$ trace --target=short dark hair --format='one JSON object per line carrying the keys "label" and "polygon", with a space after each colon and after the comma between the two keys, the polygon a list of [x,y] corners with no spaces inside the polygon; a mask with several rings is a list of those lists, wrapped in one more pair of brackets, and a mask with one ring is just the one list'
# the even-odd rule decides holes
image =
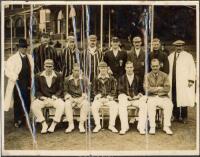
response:
{"label": "short dark hair", "polygon": [[154,62],[158,62],[160,65],[160,63],[159,59],[155,58],[154,57],[151,61],[151,65],[153,61]]}
{"label": "short dark hair", "polygon": [[[125,64],[125,66],[129,64],[132,64],[133,65],[133,62],[131,61],[127,61]],[[135,66],[133,66],[133,67],[134,67]]]}

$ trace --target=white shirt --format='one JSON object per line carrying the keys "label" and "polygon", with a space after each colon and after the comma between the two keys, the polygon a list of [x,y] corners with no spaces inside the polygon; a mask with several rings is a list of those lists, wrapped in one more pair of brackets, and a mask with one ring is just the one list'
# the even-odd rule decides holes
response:
{"label": "white shirt", "polygon": [[134,79],[134,74],[130,75],[127,75],[128,80],[129,84],[130,85],[131,85]]}
{"label": "white shirt", "polygon": [[113,53],[115,57],[117,56],[118,52],[118,50],[113,50]]}
{"label": "white shirt", "polygon": [[53,77],[57,77],[54,71],[52,73],[50,76],[47,76],[45,71],[43,71],[40,76],[44,76],[46,80],[48,88],[49,87],[50,88],[52,84],[52,79]]}
{"label": "white shirt", "polygon": [[140,51],[140,49],[135,49],[136,55],[138,58]]}

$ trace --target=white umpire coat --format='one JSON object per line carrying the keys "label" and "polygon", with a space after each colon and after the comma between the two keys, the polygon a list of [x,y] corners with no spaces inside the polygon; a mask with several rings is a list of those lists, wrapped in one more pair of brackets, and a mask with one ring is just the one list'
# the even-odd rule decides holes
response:
{"label": "white umpire coat", "polygon": [[[4,102],[4,110],[7,112],[12,105],[13,100],[13,91],[16,81],[21,70],[22,66],[21,56],[20,55],[18,50],[17,52],[8,59],[5,63],[5,74],[7,78],[8,76],[8,81],[6,89],[5,97]],[[33,88],[33,79],[34,73],[33,73],[34,68],[34,64],[32,56],[29,54],[27,54],[30,64],[31,68],[32,86]]]}
{"label": "white umpire coat", "polygon": [[[185,51],[182,51],[179,55],[177,59],[176,66],[176,80],[177,98],[177,107],[183,106],[194,106],[195,100],[195,84],[194,84],[190,87],[188,87],[188,80],[192,80],[195,81],[196,73],[194,60],[192,55],[189,53]],[[168,57],[170,68],[169,77],[171,86],[172,87],[172,78],[173,66],[175,51],[168,56]],[[172,97],[172,88],[171,88],[170,92],[170,97]]]}

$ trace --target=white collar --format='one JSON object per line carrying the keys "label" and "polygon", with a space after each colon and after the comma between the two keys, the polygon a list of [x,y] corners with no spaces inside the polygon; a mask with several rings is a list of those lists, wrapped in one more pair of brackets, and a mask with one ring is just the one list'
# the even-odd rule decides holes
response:
{"label": "white collar", "polygon": [[93,55],[97,53],[96,52],[97,47],[96,46],[92,48],[90,47],[88,47],[89,53]]}
{"label": "white collar", "polygon": [[127,75],[127,74],[125,75],[129,78],[133,78],[134,76],[134,72],[132,75]]}
{"label": "white collar", "polygon": [[[121,51],[121,49],[122,48],[118,47],[118,51]],[[114,49],[111,47],[110,50],[111,51]]]}
{"label": "white collar", "polygon": [[[98,76],[98,79],[103,77],[102,76],[100,73]],[[106,74],[105,78],[110,78],[108,74]]]}
{"label": "white collar", "polygon": [[25,55],[20,52],[19,53],[21,57],[25,57],[27,55]]}
{"label": "white collar", "polygon": [[[69,80],[70,80],[74,79],[73,74],[69,76]],[[79,77],[80,80],[83,79],[81,75]]]}
{"label": "white collar", "polygon": [[[40,75],[40,76],[49,77],[47,76],[45,71],[43,71]],[[57,76],[53,70],[52,73],[50,76],[51,77],[57,77]]]}

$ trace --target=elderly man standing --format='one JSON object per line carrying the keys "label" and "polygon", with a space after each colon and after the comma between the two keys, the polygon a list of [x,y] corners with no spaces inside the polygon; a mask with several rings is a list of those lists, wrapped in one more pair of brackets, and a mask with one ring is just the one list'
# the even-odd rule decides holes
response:
{"label": "elderly man standing", "polygon": [[117,83],[114,77],[109,75],[108,72],[108,67],[106,63],[104,62],[100,62],[98,67],[99,67],[100,72],[98,76],[96,77],[94,81],[93,86],[94,96],[95,94],[94,100],[92,104],[92,112],[94,119],[96,127],[94,128],[93,132],[99,132],[100,128],[101,129],[99,113],[99,108],[104,105],[109,107],[109,113],[110,117],[109,121],[109,125],[108,129],[115,133],[119,131],[115,128],[115,121],[118,114],[118,105],[116,101],[115,101],[117,94],[116,96]]}
{"label": "elderly man standing", "polygon": [[153,48],[153,51],[150,53],[149,58],[149,64],[148,71],[152,70],[151,69],[151,60],[155,58],[159,60],[160,64],[160,70],[165,73],[168,74],[169,74],[169,63],[167,53],[166,55],[163,51],[162,53],[160,39],[156,38],[154,38],[152,43],[153,45],[152,44]]}
{"label": "elderly man standing", "polygon": [[134,74],[134,69],[133,64],[131,61],[127,61],[125,66],[126,74],[119,78],[118,89],[119,111],[119,115],[121,122],[121,129],[120,134],[125,134],[127,130],[128,132],[129,127],[128,120],[128,114],[127,107],[130,106],[134,106],[139,107],[139,116],[138,127],[137,127],[140,134],[145,134],[146,123],[147,117],[147,111],[146,96],[145,98],[141,92],[140,94],[139,80],[138,76]]}
{"label": "elderly man standing", "polygon": [[90,35],[88,41],[88,46],[86,50],[84,51],[83,56],[83,64],[84,76],[88,78],[90,82],[93,82],[94,78],[98,75],[98,70],[97,68],[99,63],[102,59],[102,55],[100,51],[97,47],[97,39],[96,35]]}
{"label": "elderly man standing", "polygon": [[194,106],[195,100],[195,84],[194,86],[196,70],[195,69],[195,65],[194,60],[191,54],[187,52],[183,49],[185,42],[181,40],[178,40],[173,43],[174,47],[175,46],[176,50],[172,53],[168,57],[170,65],[170,74],[169,72],[170,83],[172,87],[170,94],[173,104],[174,104],[173,113],[174,119],[184,123],[188,122],[187,121],[187,107],[190,106]]}
{"label": "elderly man standing", "polygon": [[[54,132],[54,130],[58,122],[59,123],[60,122],[62,114],[64,113],[64,103],[62,99],[63,93],[62,78],[60,74],[53,70],[54,66],[53,60],[49,59],[46,59],[44,63],[44,68],[45,70],[35,76],[35,95],[36,99],[32,102],[31,107],[32,111],[36,118],[36,121],[42,123],[42,128],[41,133]],[[44,117],[42,110],[45,107],[54,107],[56,111],[55,110],[55,115],[49,129]]]}
{"label": "elderly man standing", "polygon": [[64,84],[64,89],[65,109],[65,113],[67,118],[68,124],[68,128],[64,131],[67,133],[71,132],[74,128],[73,115],[73,109],[76,108],[80,108],[80,116],[79,129],[81,133],[85,132],[84,123],[87,119],[87,114],[89,110],[89,103],[87,99],[87,94],[86,96],[88,85],[88,80],[81,75],[80,73],[80,69],[79,64],[75,63],[74,65],[73,63],[73,73],[65,79]]}
{"label": "elderly man standing", "polygon": [[132,51],[128,51],[127,56],[127,60],[133,62],[134,72],[134,74],[138,77],[139,77],[140,80],[139,85],[139,90],[143,93],[144,93],[143,88],[143,84],[145,69],[145,53],[141,46],[142,44],[142,42],[141,37],[137,36],[136,35],[133,39],[133,46],[131,50]]}
{"label": "elderly man standing", "polygon": [[[18,51],[7,60],[5,66],[5,74],[8,78],[8,82],[6,90],[5,99],[5,111],[8,111],[11,105],[11,101],[12,95],[13,93],[14,99],[14,126],[18,128],[19,127],[20,127],[22,123],[25,119],[24,118],[25,114],[22,107],[22,101],[24,102],[24,106],[27,113],[29,113],[30,109],[31,97],[31,92],[33,77],[33,73],[34,65],[32,57],[28,52],[27,49],[28,45],[26,40],[24,39],[19,39],[18,50]],[[20,99],[20,94],[21,96],[22,99]]]}
{"label": "elderly man standing", "polygon": [[170,85],[169,81],[168,76],[167,74],[159,70],[160,68],[160,64],[158,59],[152,59],[151,61],[151,65],[152,71],[149,73],[148,73],[145,75],[144,88],[148,96],[147,105],[148,103],[148,112],[150,124],[150,129],[149,134],[155,134],[155,121],[156,107],[158,106],[162,108],[164,113],[164,126],[163,130],[167,133],[166,134],[172,135],[173,133],[170,128],[171,124],[171,120],[173,105],[168,95],[168,94],[170,90]]}

